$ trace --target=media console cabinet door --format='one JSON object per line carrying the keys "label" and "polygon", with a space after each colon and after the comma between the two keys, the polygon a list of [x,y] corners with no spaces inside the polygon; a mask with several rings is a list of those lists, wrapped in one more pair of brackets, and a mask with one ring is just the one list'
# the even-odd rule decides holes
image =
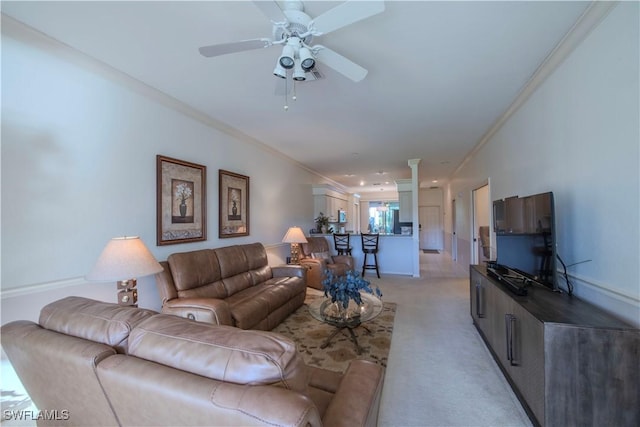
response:
{"label": "media console cabinet door", "polygon": [[487,280],[487,286],[486,290],[487,300],[487,315],[488,331],[486,334],[490,344],[498,358],[498,362],[507,370],[509,364],[507,338],[507,324],[504,315],[512,313],[513,300],[507,295],[496,287],[494,284]]}
{"label": "media console cabinet door", "polygon": [[[533,316],[519,304],[513,304],[510,308],[512,318],[511,335],[507,340],[511,339],[513,343],[505,345],[512,347],[512,360],[507,361],[507,369],[511,378],[535,415],[540,422],[545,419],[545,361],[544,324]],[[505,318],[505,322],[510,322],[509,318]]]}
{"label": "media console cabinet door", "polygon": [[486,301],[487,289],[487,280],[478,272],[475,269],[471,268],[470,273],[471,282],[470,291],[470,301],[471,315],[479,328],[484,332],[486,332],[486,310],[487,306]]}
{"label": "media console cabinet door", "polygon": [[640,333],[636,330],[617,330],[598,328],[578,327],[562,324],[553,324],[545,329],[545,344],[547,359],[547,389],[550,394],[547,399],[546,413],[547,425],[560,426],[574,425],[615,426],[637,426],[640,421],[640,380],[638,355],[640,354]]}

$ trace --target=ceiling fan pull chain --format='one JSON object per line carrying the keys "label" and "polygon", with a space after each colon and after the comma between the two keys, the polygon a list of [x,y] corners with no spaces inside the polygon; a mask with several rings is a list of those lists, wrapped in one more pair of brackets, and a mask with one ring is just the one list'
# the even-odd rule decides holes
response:
{"label": "ceiling fan pull chain", "polygon": [[287,83],[288,79],[286,77],[285,79],[285,83],[284,100],[285,100],[284,104],[284,110],[287,111],[288,111],[287,98],[288,87]]}

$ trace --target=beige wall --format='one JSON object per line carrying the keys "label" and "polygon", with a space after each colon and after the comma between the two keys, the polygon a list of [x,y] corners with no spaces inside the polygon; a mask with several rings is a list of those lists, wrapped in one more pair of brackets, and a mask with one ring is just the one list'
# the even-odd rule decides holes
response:
{"label": "beige wall", "polygon": [[[2,324],[28,312],[36,313],[46,301],[73,294],[115,302],[115,283],[88,283],[83,279],[110,238],[125,235],[139,235],[157,259],[164,260],[170,253],[259,241],[267,245],[276,258],[289,249],[280,242],[289,226],[298,225],[306,229],[313,227],[313,202],[311,186],[322,180],[285,157],[272,152],[254,141],[229,135],[174,100],[98,64],[76,52],[20,25],[2,20],[2,202],[1,247]],[[208,240],[204,242],[156,247],[156,154],[201,164],[207,167],[206,211]],[[245,238],[218,239],[218,169],[224,169],[250,176],[250,235]],[[152,276],[139,279],[141,306],[159,308],[160,302]]]}

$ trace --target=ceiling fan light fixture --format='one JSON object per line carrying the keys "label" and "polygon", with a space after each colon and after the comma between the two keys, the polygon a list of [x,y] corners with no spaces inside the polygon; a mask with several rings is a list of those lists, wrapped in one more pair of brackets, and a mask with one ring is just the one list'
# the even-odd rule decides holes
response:
{"label": "ceiling fan light fixture", "polygon": [[296,60],[292,76],[293,80],[298,81],[302,81],[306,80],[305,72],[301,65],[301,61],[300,60]]}
{"label": "ceiling fan light fixture", "polygon": [[278,61],[274,70],[273,73],[276,76],[283,79],[286,79],[287,75],[286,70],[281,66],[279,61]]}
{"label": "ceiling fan light fixture", "polygon": [[287,44],[283,47],[282,53],[278,61],[281,66],[286,69],[290,69],[294,67],[295,61],[294,62],[295,54],[295,49],[291,45]]}
{"label": "ceiling fan light fixture", "polygon": [[315,60],[310,50],[306,47],[301,47],[299,51],[299,55],[301,63],[301,66],[304,71],[309,71],[315,67]]}

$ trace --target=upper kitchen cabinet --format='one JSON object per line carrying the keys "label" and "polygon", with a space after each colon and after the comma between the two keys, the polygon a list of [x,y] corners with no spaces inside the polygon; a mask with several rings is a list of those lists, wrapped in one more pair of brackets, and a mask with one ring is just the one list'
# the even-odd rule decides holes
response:
{"label": "upper kitchen cabinet", "polygon": [[397,180],[396,183],[398,193],[399,203],[399,222],[413,222],[412,190],[412,179],[405,179],[403,180]]}
{"label": "upper kitchen cabinet", "polygon": [[339,222],[339,217],[338,215],[339,211],[348,211],[348,195],[340,193],[325,185],[320,185],[318,186],[313,186],[314,206],[314,214],[316,218],[321,212],[326,216],[329,217],[329,221],[335,223]]}

